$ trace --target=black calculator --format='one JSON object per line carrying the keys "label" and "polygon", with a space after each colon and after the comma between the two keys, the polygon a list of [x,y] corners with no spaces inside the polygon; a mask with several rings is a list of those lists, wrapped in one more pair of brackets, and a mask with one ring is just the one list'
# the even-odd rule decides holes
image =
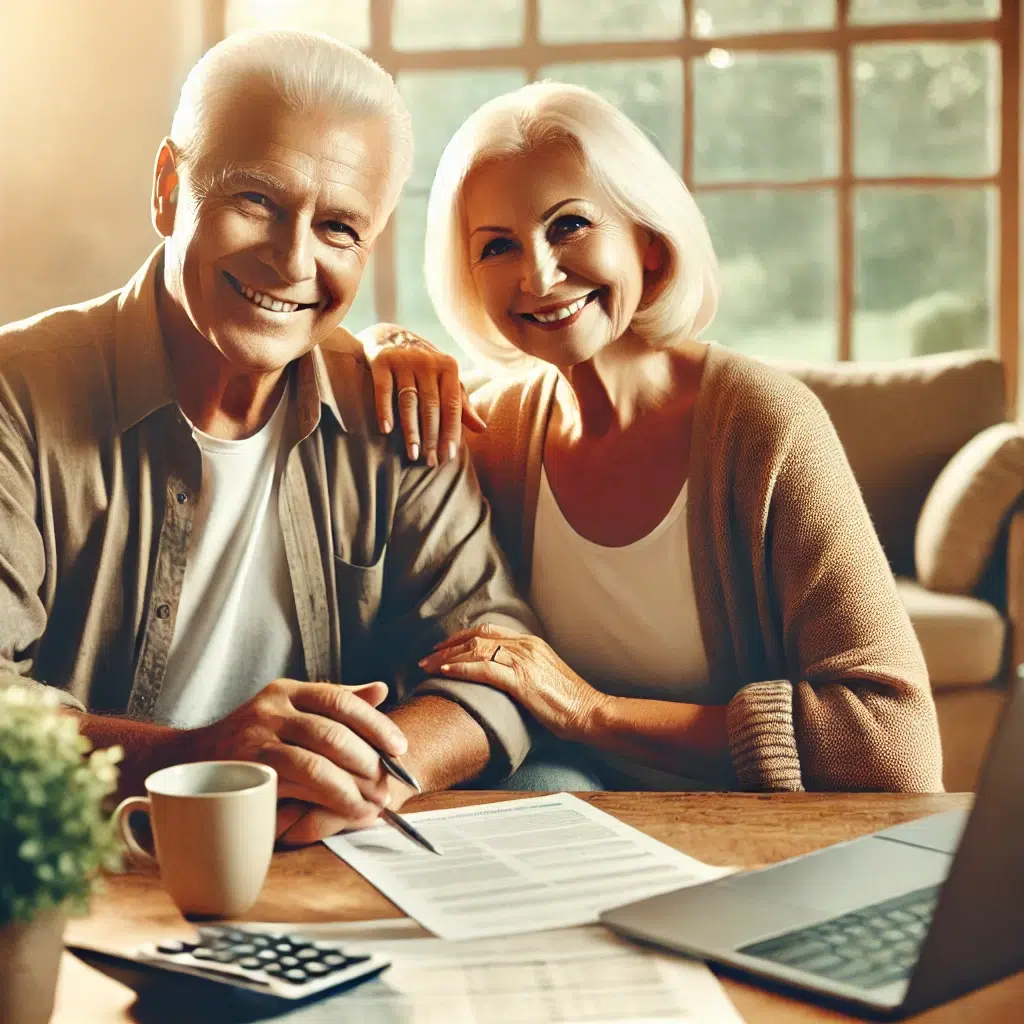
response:
{"label": "black calculator", "polygon": [[67,949],[78,958],[140,992],[153,995],[173,988],[175,996],[224,997],[233,991],[250,993],[273,1002],[283,1000],[292,1003],[334,993],[375,977],[391,964],[385,957],[346,950],[337,942],[314,940],[284,931],[268,931],[231,926],[200,926],[195,940],[170,940],[118,954],[94,948],[70,944]]}

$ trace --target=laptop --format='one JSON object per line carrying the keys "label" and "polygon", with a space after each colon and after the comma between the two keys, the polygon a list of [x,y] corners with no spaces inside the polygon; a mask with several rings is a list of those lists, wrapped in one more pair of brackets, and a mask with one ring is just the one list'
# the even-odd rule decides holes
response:
{"label": "laptop", "polygon": [[938,814],[840,844],[760,870],[747,872],[629,904],[601,914],[602,922],[621,935],[706,960],[799,991],[810,992],[877,1017],[899,1018],[944,1002],[1024,968],[1024,678],[1012,687],[990,748],[972,810]]}

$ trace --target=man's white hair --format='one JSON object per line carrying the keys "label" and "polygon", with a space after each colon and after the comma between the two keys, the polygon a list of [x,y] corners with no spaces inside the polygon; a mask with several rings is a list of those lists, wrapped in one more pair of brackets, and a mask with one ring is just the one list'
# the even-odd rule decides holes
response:
{"label": "man's white hair", "polygon": [[440,160],[428,201],[425,258],[427,290],[443,326],[458,343],[474,350],[489,362],[510,366],[522,365],[527,359],[500,333],[483,308],[471,275],[462,187],[473,168],[488,160],[518,156],[550,143],[567,145],[578,153],[592,177],[626,218],[659,236],[668,250],[669,266],[654,299],[635,312],[631,327],[653,347],[672,347],[698,335],[714,318],[718,300],[717,262],[703,217],[681,178],[639,127],[609,102],[583,87],[554,82],[538,82],[491,100],[471,115],[450,140]]}
{"label": "man's white hair", "polygon": [[289,107],[301,113],[326,108],[354,121],[383,120],[389,126],[390,162],[388,214],[412,170],[413,141],[410,115],[390,75],[365,54],[324,34],[288,29],[238,31],[208,50],[187,75],[172,123],[170,138],[187,164],[203,154],[214,132],[231,129],[219,122],[219,105],[259,82],[270,88]]}

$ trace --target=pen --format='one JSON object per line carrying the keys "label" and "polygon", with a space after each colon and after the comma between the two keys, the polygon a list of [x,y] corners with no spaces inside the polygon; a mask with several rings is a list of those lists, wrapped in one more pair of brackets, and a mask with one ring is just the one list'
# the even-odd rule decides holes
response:
{"label": "pen", "polygon": [[383,808],[379,815],[387,822],[425,849],[437,855],[441,855],[439,850],[405,819],[401,815],[387,808]]}
{"label": "pen", "polygon": [[399,763],[396,759],[384,752],[375,749],[388,773],[398,780],[403,782],[412,787],[417,793],[421,793],[422,789],[419,783],[413,775]]}

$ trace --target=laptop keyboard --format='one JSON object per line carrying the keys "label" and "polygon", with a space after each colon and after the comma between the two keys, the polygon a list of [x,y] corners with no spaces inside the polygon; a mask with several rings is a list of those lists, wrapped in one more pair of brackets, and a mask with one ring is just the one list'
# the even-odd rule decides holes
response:
{"label": "laptop keyboard", "polygon": [[865,989],[873,989],[896,981],[907,980],[918,958],[919,950],[934,913],[940,887],[936,885],[905,894],[784,935],[743,947],[739,952]]}

